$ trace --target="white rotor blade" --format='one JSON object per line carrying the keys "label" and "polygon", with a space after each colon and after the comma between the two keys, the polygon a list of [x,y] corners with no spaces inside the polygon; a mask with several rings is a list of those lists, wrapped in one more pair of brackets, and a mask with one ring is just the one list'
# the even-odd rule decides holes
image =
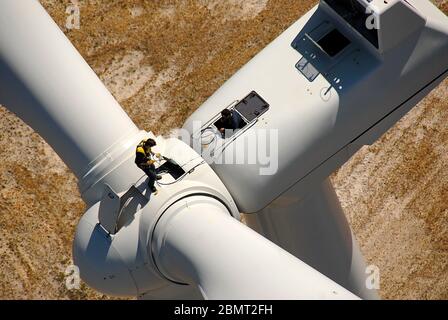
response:
{"label": "white rotor blade", "polygon": [[135,134],[138,130],[134,124],[52,19],[37,0],[0,0],[0,103],[17,115],[29,125],[47,141],[76,175],[80,179],[86,174],[92,162],[113,144],[127,136]]}
{"label": "white rotor blade", "polygon": [[231,217],[224,205],[212,198],[203,196],[195,196],[180,201],[168,209],[156,226],[152,247],[155,261],[160,271],[170,280],[182,283],[197,284],[205,299],[359,299],[356,296],[265,238]]}

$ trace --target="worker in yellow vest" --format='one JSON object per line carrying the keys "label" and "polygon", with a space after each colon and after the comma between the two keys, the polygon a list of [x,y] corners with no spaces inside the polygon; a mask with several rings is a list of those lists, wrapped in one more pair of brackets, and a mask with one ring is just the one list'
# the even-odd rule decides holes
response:
{"label": "worker in yellow vest", "polygon": [[140,142],[136,149],[136,155],[135,162],[137,166],[147,174],[148,178],[148,186],[152,193],[156,194],[157,190],[154,185],[156,180],[160,180],[161,176],[157,175],[156,170],[154,163],[156,162],[155,158],[161,159],[161,155],[158,153],[153,153],[151,149],[152,147],[156,146],[155,140],[150,138],[151,139],[144,140]]}

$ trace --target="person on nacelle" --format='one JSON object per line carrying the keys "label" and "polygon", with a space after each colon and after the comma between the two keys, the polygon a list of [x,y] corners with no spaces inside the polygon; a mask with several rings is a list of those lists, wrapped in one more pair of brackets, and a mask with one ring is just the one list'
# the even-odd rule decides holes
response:
{"label": "person on nacelle", "polygon": [[160,180],[161,176],[157,174],[156,169],[154,163],[156,162],[156,158],[161,159],[162,157],[160,153],[156,153],[152,152],[151,148],[156,146],[156,141],[150,138],[140,142],[136,149],[136,155],[135,162],[138,167],[145,172],[148,177],[148,186],[152,193],[156,194],[157,190],[154,185],[156,180]]}
{"label": "person on nacelle", "polygon": [[236,130],[243,128],[245,124],[243,120],[239,114],[235,111],[231,111],[228,109],[224,109],[221,113],[221,118],[217,125],[217,126],[223,137],[224,139],[225,137],[225,131],[230,129],[232,133]]}

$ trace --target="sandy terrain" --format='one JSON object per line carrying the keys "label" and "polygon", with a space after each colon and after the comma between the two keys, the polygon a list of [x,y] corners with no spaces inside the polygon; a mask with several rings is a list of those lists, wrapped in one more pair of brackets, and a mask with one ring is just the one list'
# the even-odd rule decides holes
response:
{"label": "sandy terrain", "polygon": [[[166,134],[170,129],[181,125],[185,119],[231,75],[314,4],[315,0],[225,0],[145,1],[141,0],[115,1],[81,0],[81,29],[68,31],[65,26],[67,0],[41,0],[41,2],[140,128]],[[333,176],[333,182],[366,258],[381,269],[381,296],[388,299],[448,299],[448,126],[448,81],[445,82],[376,143],[361,150]],[[0,299],[57,299],[106,298],[83,285],[81,290],[67,291],[64,285],[64,270],[71,262],[71,243],[77,222],[84,210],[74,177],[44,141],[27,126],[4,108],[0,106]],[[434,1],[448,14],[448,0]]]}

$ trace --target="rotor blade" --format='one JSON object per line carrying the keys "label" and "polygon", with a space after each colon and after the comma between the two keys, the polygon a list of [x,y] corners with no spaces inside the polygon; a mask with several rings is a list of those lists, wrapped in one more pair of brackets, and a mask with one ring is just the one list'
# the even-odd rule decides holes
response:
{"label": "rotor blade", "polygon": [[195,196],[180,201],[168,209],[156,226],[152,246],[155,262],[159,269],[169,280],[180,283],[197,284],[205,299],[359,299],[356,296],[306,264],[230,216],[225,206],[213,198],[202,196]]}
{"label": "rotor blade", "polygon": [[125,137],[134,135],[138,129],[88,65],[40,4],[37,0],[18,1],[14,0],[0,0],[0,103],[27,123],[47,141],[80,180],[91,168],[93,161],[115,143],[123,141]]}

